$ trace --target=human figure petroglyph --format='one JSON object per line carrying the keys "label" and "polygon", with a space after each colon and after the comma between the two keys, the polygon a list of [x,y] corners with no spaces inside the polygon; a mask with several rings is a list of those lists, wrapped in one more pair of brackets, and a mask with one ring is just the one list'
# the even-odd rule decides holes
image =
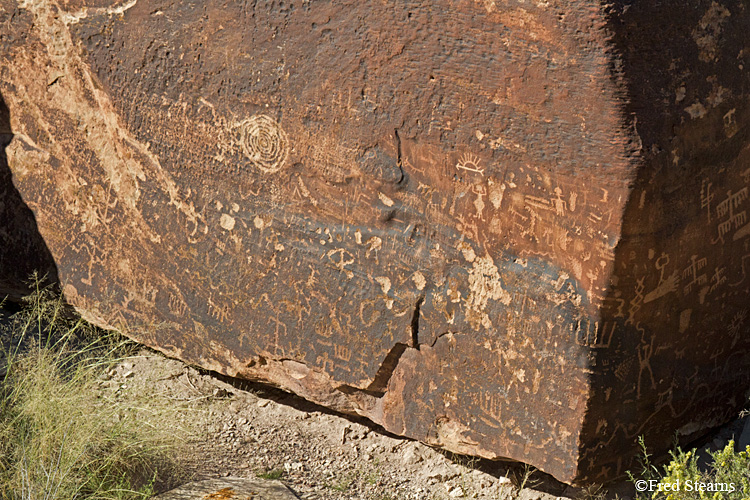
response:
{"label": "human figure petroglyph", "polygon": [[564,216],[566,209],[567,205],[566,201],[562,198],[562,191],[560,187],[557,187],[553,190],[556,196],[553,200],[553,204],[555,208],[555,211],[558,216]]}
{"label": "human figure petroglyph", "polygon": [[474,206],[476,210],[476,219],[483,221],[484,217],[483,212],[485,207],[484,198],[487,195],[485,186],[481,184],[476,184],[478,185],[473,186],[471,190],[476,196],[474,203]]}
{"label": "human figure petroglyph", "polygon": [[672,274],[665,278],[665,270],[670,262],[670,258],[668,254],[662,252],[661,256],[655,261],[655,267],[660,273],[659,281],[657,287],[649,293],[645,295],[643,302],[647,303],[660,298],[676,290],[679,283],[679,278],[676,269]]}

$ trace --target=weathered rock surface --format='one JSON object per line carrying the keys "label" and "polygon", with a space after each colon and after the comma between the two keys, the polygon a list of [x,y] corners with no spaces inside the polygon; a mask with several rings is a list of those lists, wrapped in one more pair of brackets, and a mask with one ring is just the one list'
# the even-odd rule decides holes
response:
{"label": "weathered rock surface", "polygon": [[[230,375],[265,380],[336,409],[366,416],[392,431],[458,452],[526,461],[568,482],[604,481],[623,473],[632,463],[639,434],[656,453],[669,448],[675,429],[686,440],[728,419],[745,400],[750,381],[748,310],[750,144],[748,140],[750,13],[742,0],[640,3],[575,0],[349,2],[345,1],[191,2],[79,0],[0,0],[0,91],[10,113],[6,173],[14,185],[2,187],[31,207],[46,247],[67,297],[87,318],[183,359]],[[0,284],[15,283],[27,251],[4,251]],[[3,206],[33,237],[33,221],[22,205]],[[31,251],[21,232],[6,230],[4,237]]]}
{"label": "weathered rock surface", "polygon": [[230,477],[226,477],[189,483],[166,493],[157,496],[155,500],[295,500],[299,499],[284,484],[278,481],[267,481]]}

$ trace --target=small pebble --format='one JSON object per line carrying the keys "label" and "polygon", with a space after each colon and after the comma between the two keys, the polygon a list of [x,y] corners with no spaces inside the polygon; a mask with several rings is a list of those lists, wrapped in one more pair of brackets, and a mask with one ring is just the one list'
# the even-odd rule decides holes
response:
{"label": "small pebble", "polygon": [[449,496],[453,498],[456,498],[463,497],[465,494],[463,490],[460,486],[456,486],[458,487],[452,488],[449,492]]}

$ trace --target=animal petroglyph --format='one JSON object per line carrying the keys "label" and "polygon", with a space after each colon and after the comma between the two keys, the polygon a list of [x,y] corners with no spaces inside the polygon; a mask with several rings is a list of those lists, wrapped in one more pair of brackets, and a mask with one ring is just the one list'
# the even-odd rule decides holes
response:
{"label": "animal petroglyph", "polygon": [[241,150],[254,166],[266,173],[273,173],[279,171],[284,165],[288,156],[288,137],[277,121],[266,115],[259,114],[244,120],[236,126],[238,133],[238,144]]}

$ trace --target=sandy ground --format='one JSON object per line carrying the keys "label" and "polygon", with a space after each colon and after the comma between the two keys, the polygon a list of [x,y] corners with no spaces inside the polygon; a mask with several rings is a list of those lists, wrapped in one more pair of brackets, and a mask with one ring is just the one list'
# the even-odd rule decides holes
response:
{"label": "sandy ground", "polygon": [[[605,490],[571,488],[545,475],[520,465],[494,462],[441,452],[417,442],[389,434],[365,420],[334,413],[295,396],[266,386],[218,376],[167,358],[151,350],[142,349],[140,353],[122,362],[108,374],[102,385],[103,389],[119,391],[150,391],[162,398],[169,398],[190,408],[188,413],[199,431],[197,438],[189,440],[185,460],[185,467],[194,480],[226,476],[279,478],[302,499],[431,500],[466,498],[493,500],[550,500],[554,498],[631,498],[633,493],[627,482],[611,485]],[[706,440],[707,446],[716,449],[741,430],[744,422],[738,421],[718,431]]]}

